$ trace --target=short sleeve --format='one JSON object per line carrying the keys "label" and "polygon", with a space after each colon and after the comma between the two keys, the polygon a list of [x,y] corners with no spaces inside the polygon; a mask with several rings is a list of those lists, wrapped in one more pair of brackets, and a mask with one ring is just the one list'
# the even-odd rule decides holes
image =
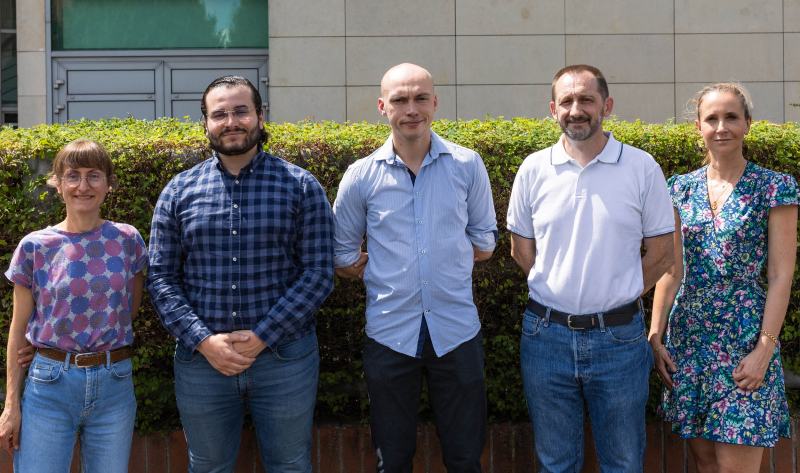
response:
{"label": "short sleeve", "polygon": [[[18,284],[26,288],[31,289],[33,285],[34,264],[36,259],[36,246],[33,241],[29,240],[28,238],[24,238],[17,247],[12,257],[10,266],[5,274],[8,280],[15,284]],[[40,255],[41,259],[44,256]]]}
{"label": "short sleeve", "polygon": [[776,173],[767,187],[766,195],[769,201],[769,208],[785,205],[800,205],[800,189],[794,177],[784,173]]}
{"label": "short sleeve", "polygon": [[649,176],[646,188],[647,189],[642,210],[642,231],[644,237],[649,238],[674,232],[675,225],[672,207],[675,206],[675,199],[671,198],[671,194],[665,181],[661,168],[653,161],[653,166]]}
{"label": "short sleeve", "polygon": [[532,215],[532,206],[530,200],[532,172],[531,159],[530,155],[519,168],[514,180],[510,197],[507,215],[507,229],[512,232],[525,238],[531,239],[535,238],[535,234]]}
{"label": "short sleeve", "polygon": [[149,263],[148,252],[142,237],[141,236],[138,231],[134,230],[135,234],[135,243],[136,241],[135,254],[134,273],[138,273],[142,271],[148,267]]}
{"label": "short sleeve", "polygon": [[677,174],[670,177],[666,182],[667,187],[670,195],[673,207],[678,208],[680,207],[680,182],[680,175]]}

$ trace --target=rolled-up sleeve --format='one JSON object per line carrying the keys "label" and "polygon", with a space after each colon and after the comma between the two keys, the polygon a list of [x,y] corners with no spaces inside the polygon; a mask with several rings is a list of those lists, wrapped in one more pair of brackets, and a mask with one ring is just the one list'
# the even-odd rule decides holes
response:
{"label": "rolled-up sleeve", "polygon": [[357,262],[360,256],[366,228],[366,206],[359,190],[358,166],[350,166],[339,184],[338,193],[333,206],[334,240],[334,266],[338,268],[350,266]]}
{"label": "rolled-up sleeve", "polygon": [[183,254],[180,238],[180,227],[175,214],[176,196],[176,187],[174,179],[162,191],[154,211],[149,244],[149,254],[150,264],[146,281],[146,287],[153,305],[162,323],[169,333],[178,339],[181,344],[191,352],[206,338],[213,334],[194,311],[183,289]]}
{"label": "rolled-up sleeve", "polygon": [[476,154],[474,158],[473,181],[467,199],[468,222],[466,228],[467,234],[471,242],[478,250],[486,252],[495,250],[498,234],[496,217],[490,180],[483,160]]}

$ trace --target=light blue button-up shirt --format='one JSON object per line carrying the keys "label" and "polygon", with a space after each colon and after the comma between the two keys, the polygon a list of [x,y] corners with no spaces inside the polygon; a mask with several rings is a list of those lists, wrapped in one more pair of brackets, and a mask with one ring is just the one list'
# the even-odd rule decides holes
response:
{"label": "light blue button-up shirt", "polygon": [[366,332],[369,337],[400,353],[412,356],[416,354],[422,316],[424,315],[433,347],[439,357],[475,336],[481,328],[472,293],[473,245],[482,251],[493,251],[497,240],[497,227],[489,178],[482,159],[473,151],[442,139],[431,131],[431,147],[413,183],[406,166],[394,152],[391,137],[374,153],[350,166],[341,181],[333,208],[334,222],[334,255],[336,268],[350,266],[358,260],[366,232],[369,257],[364,276],[367,293]]}

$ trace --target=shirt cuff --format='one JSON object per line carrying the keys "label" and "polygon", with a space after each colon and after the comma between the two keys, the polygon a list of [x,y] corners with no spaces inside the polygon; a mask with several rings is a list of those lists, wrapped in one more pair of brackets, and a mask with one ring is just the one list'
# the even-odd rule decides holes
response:
{"label": "shirt cuff", "polygon": [[361,248],[346,253],[338,254],[334,254],[334,268],[341,268],[350,266],[356,263],[359,259],[361,255]]}
{"label": "shirt cuff", "polygon": [[196,350],[200,343],[213,334],[208,328],[203,325],[196,328],[196,329],[185,332],[181,337],[181,342],[190,354]]}
{"label": "shirt cuff", "polygon": [[490,231],[492,232],[476,235],[468,235],[471,242],[478,250],[485,252],[494,251],[496,244],[498,232],[496,231]]}

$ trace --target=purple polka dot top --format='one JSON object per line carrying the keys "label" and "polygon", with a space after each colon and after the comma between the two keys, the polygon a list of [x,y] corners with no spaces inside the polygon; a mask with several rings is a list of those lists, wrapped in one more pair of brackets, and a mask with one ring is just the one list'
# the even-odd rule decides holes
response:
{"label": "purple polka dot top", "polygon": [[36,307],[26,330],[26,337],[34,346],[55,348],[75,353],[101,352],[121,347],[133,343],[131,311],[134,276],[148,266],[148,258],[144,241],[136,229],[129,225],[106,221],[103,225],[87,232],[77,233],[66,232],[50,227],[32,233],[23,238],[14,253],[11,264],[5,275],[12,282],[31,289]]}

